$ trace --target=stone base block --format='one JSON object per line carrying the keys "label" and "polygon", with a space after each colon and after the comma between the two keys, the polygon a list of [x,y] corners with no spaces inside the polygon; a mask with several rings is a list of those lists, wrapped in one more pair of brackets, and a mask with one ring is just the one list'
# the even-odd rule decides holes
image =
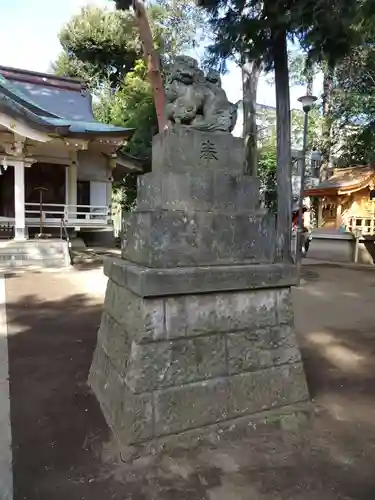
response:
{"label": "stone base block", "polygon": [[163,268],[183,266],[218,265],[273,262],[275,251],[275,221],[273,215],[260,212],[251,214],[236,214],[198,211],[194,212],[180,211],[151,210],[130,212],[124,220],[123,229],[124,238],[122,250],[122,257],[129,261],[154,268]]}
{"label": "stone base block", "polygon": [[155,297],[204,293],[260,289],[287,287],[299,284],[299,280],[295,264],[262,264],[214,266],[159,268],[150,268],[132,263],[122,259],[114,258],[105,258],[104,263],[104,274],[120,286],[127,288],[135,294],[144,297]]}
{"label": "stone base block", "polygon": [[240,174],[244,171],[245,155],[245,151],[243,145],[243,139],[234,137],[232,134],[221,132],[214,133],[195,130],[189,127],[183,126],[176,126],[167,129],[153,138],[152,153],[152,171],[165,173],[170,172],[188,172],[194,175],[201,170],[214,170],[217,172],[230,172],[234,174]]}
{"label": "stone base block", "polygon": [[123,446],[135,445],[200,429],[202,433],[210,426],[308,401],[309,397],[293,324],[293,315],[290,286],[186,295],[168,295],[156,297],[140,297],[123,285],[119,285],[117,269],[113,267],[113,276],[109,276],[103,316],[98,335],[98,342],[90,372],[90,384],[116,437]]}
{"label": "stone base block", "polygon": [[309,401],[303,368],[300,362],[262,370],[255,372],[242,373],[231,377],[227,376],[144,393],[134,394],[124,379],[118,373],[101,347],[97,347],[89,377],[89,383],[99,401],[106,419],[119,443],[124,446],[135,445],[173,435],[178,435],[188,431],[200,429],[204,434],[204,429],[219,423],[231,423],[244,416],[254,416],[267,410],[278,409],[283,410],[286,406]]}
{"label": "stone base block", "polygon": [[172,172],[162,175],[158,172],[151,172],[138,177],[137,208],[142,211],[155,209],[170,210],[177,210],[190,212],[197,211],[214,211],[236,213],[250,213],[259,207],[259,179],[250,176],[236,175],[229,173],[222,173],[203,169],[196,172],[193,176],[186,173],[176,173]]}

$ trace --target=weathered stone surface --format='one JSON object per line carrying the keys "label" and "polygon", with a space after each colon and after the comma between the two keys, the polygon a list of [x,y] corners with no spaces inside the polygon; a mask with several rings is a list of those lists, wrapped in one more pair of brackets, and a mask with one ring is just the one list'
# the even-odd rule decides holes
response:
{"label": "weathered stone surface", "polygon": [[138,178],[137,209],[141,211],[155,209],[189,211],[215,211],[238,212],[247,212],[255,210],[259,204],[259,180],[250,176],[243,176],[203,170],[194,174],[169,172],[162,176],[159,172],[151,172]]}
{"label": "weathered stone surface", "polygon": [[205,433],[206,429],[225,422],[240,421],[267,410],[280,409],[308,400],[308,394],[293,327],[293,313],[290,287],[298,282],[295,266],[288,263],[275,263],[275,220],[258,210],[257,181],[242,174],[244,155],[243,142],[227,134],[201,132],[180,126],[163,132],[154,139],[153,170],[139,181],[138,209],[126,219],[122,258],[106,260],[104,270],[109,278],[102,321],[89,381],[117,438],[122,445],[143,444],[176,434],[191,432]]}
{"label": "weathered stone surface", "polygon": [[275,244],[275,225],[274,218],[267,214],[257,214],[251,215],[208,212],[194,212],[153,210],[143,212],[139,211],[130,213],[124,223],[124,233],[125,237],[122,252],[122,257],[127,260],[150,267],[160,268],[186,266],[258,263],[272,262],[274,258]]}
{"label": "weathered stone surface", "polygon": [[252,328],[256,330],[264,326],[276,325],[276,306],[277,290],[263,290],[258,292],[249,291],[245,292],[191,295],[167,298],[165,302],[166,326],[166,334],[169,339],[186,336],[200,335],[210,333],[241,331]]}
{"label": "weathered stone surface", "polygon": [[296,337],[293,328],[287,325],[280,325],[261,329],[253,329],[245,332],[231,333],[227,335],[228,367],[229,373],[233,374],[248,371],[254,371],[289,363],[295,363],[301,360]]}
{"label": "weathered stone surface", "polygon": [[149,392],[134,394],[128,389],[101,348],[97,347],[90,373],[89,382],[97,396],[107,420],[121,442],[131,444],[159,436],[175,433],[208,425],[242,415],[256,413],[268,409],[308,400],[308,394],[301,364],[285,365],[267,370],[246,373],[227,378],[214,378],[210,380],[155,391],[153,395]]}
{"label": "weathered stone surface", "polygon": [[[110,279],[107,288],[105,304],[105,311],[114,321],[110,328],[116,328],[116,323],[122,325],[124,332],[128,332],[130,341],[145,342],[182,337],[203,335],[209,333],[242,331],[251,328],[257,329],[290,321],[288,305],[284,299],[286,297],[284,289],[249,291],[243,291],[232,293],[225,292],[214,294],[183,295],[174,297],[143,299],[126,288],[119,286]],[[102,320],[108,322],[108,317]]]}
{"label": "weathered stone surface", "polygon": [[93,362],[90,370],[89,383],[97,397],[107,421],[116,436],[120,441],[131,444],[153,438],[153,416],[152,395],[149,393],[138,395],[133,395],[116,371],[102,349],[98,346],[95,352]]}
{"label": "weathered stone surface", "polygon": [[231,403],[229,406],[229,417],[233,417],[245,414],[251,414],[270,409],[308,400],[309,396],[302,364],[297,362],[297,364],[285,365],[255,372],[244,373],[230,377],[230,393]]}
{"label": "weathered stone surface", "polygon": [[[290,320],[288,293],[283,289],[271,289],[225,293],[192,295],[154,299],[143,299],[113,283],[108,283],[109,292],[90,375],[90,383],[100,403],[107,420],[122,444],[131,445],[175,433],[179,433],[275,408],[280,408],[309,399],[293,327],[278,320]],[[111,332],[126,340],[122,358],[118,348],[122,344],[109,338]],[[124,295],[112,311],[108,301],[109,294]],[[154,316],[154,309],[148,305],[156,302],[162,314]],[[148,311],[152,320],[145,321],[145,314],[139,315],[139,311]],[[117,310],[120,323],[109,317]],[[279,315],[276,310],[281,303],[286,310]],[[132,309],[136,312],[132,317],[123,313]],[[127,335],[126,328],[134,325],[131,334]],[[135,306],[139,300],[143,306]]]}
{"label": "weathered stone surface", "polygon": [[101,323],[98,334],[98,343],[102,348],[104,352],[114,365],[115,365],[116,369],[120,375],[125,376],[130,349],[130,341],[129,336],[122,325],[115,320],[105,311],[102,316]]}
{"label": "weathered stone surface", "polygon": [[125,379],[128,386],[134,393],[141,393],[175,385],[182,385],[202,380],[223,376],[227,374],[225,343],[224,335],[212,335],[191,339],[182,339],[177,342],[161,342],[146,344],[137,344],[133,342]]}
{"label": "weathered stone surface", "polygon": [[108,314],[123,326],[124,330],[128,332],[131,340],[136,337],[138,341],[144,340],[154,340],[165,337],[164,320],[164,305],[162,299],[148,299],[144,300],[127,289],[118,285],[113,281],[109,279],[107,287],[105,301],[105,309]]}
{"label": "weathered stone surface", "polygon": [[295,265],[281,264],[259,265],[240,265],[157,269],[147,268],[121,259],[107,258],[104,262],[104,273],[118,285],[127,288],[141,297],[155,297],[171,295],[190,294],[216,292],[287,287],[298,284],[298,278]]}
{"label": "weathered stone surface", "polygon": [[156,388],[168,385],[166,380],[170,364],[171,343],[167,342],[162,342],[143,344],[138,344],[133,342],[131,347],[128,368],[125,380],[127,385],[133,393],[138,393],[151,391]]}
{"label": "weathered stone surface", "polygon": [[116,371],[111,364],[109,359],[106,355],[100,344],[98,344],[94,352],[93,360],[90,369],[88,383],[96,395],[108,423],[114,430],[116,427],[116,418],[121,398],[120,384],[114,383],[114,376],[117,376]]}
{"label": "weathered stone surface", "polygon": [[[181,127],[172,127],[160,133],[153,138],[152,158],[152,172],[162,171],[164,173],[171,171],[176,172],[188,172],[193,176],[197,170],[212,170],[235,174],[242,174],[245,158],[243,140],[226,133],[211,133],[194,130],[188,127],[179,126]],[[212,153],[210,155],[204,154],[203,148],[209,146]]]}
{"label": "weathered stone surface", "polygon": [[186,340],[182,339],[172,343],[170,381],[170,385],[182,385],[191,382],[219,377],[227,373],[225,341],[224,335],[217,334]]}
{"label": "weathered stone surface", "polygon": [[298,403],[253,414],[241,416],[236,418],[218,422],[203,428],[197,428],[177,434],[170,434],[164,437],[159,437],[158,440],[153,442],[153,450],[157,451],[161,450],[166,457],[169,452],[173,452],[178,447],[185,449],[208,446],[211,450],[213,445],[225,440],[228,442],[245,438],[249,439],[263,432],[269,432],[270,428],[280,428],[284,429],[288,432],[305,432],[309,429],[314,413],[314,407],[309,401]]}
{"label": "weathered stone surface", "polygon": [[195,383],[180,387],[175,387],[160,391],[154,392],[155,416],[155,432],[156,436],[174,433],[203,426],[224,420],[228,417],[228,405],[230,401],[229,384],[228,379],[215,379],[208,381]]}
{"label": "weathered stone surface", "polygon": [[293,308],[292,293],[290,288],[285,288],[279,291],[277,302],[277,307],[278,323],[283,324],[294,324],[294,313]]}
{"label": "weathered stone surface", "polygon": [[248,414],[253,414],[270,409],[308,400],[308,394],[303,369],[301,364],[287,365],[262,371],[246,373],[227,378],[216,379],[154,392],[155,416],[155,435],[160,436],[168,434],[183,432],[187,430],[205,426],[221,421]]}
{"label": "weathered stone surface", "polygon": [[166,115],[170,124],[185,124],[192,128],[214,132],[221,131],[230,132],[234,129],[237,118],[238,104],[233,104],[229,102],[225,92],[221,85],[221,77],[219,72],[212,70],[208,71],[207,75],[199,68],[197,60],[187,55],[176,57],[167,76],[165,88],[166,102]]}

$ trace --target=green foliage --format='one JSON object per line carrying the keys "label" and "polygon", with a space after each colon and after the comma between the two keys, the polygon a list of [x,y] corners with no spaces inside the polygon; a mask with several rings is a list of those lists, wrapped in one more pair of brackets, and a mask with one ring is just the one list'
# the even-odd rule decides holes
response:
{"label": "green foliage", "polygon": [[[276,147],[276,116],[274,110],[265,110],[261,115],[261,123],[259,126],[258,141],[261,148],[266,144],[272,144],[275,149]],[[309,113],[308,138],[308,149],[313,150],[319,150],[321,139],[322,116],[318,106],[314,106]],[[301,109],[291,109],[291,145],[293,149],[302,149],[303,145],[304,113]]]}
{"label": "green foliage", "polygon": [[149,6],[149,15],[151,19],[153,33],[161,56],[163,67],[167,66],[175,56],[199,46],[199,42],[203,40],[206,35],[204,32],[204,16],[201,10],[197,8],[195,0],[157,0]]}
{"label": "green foliage", "polygon": [[[309,113],[308,120],[308,149],[313,150],[319,150],[321,141],[322,119],[322,115],[318,106],[313,106]],[[291,112],[291,123],[292,143],[292,147],[298,149],[302,149],[303,145],[304,113],[303,110],[293,109]]]}
{"label": "green foliage", "polygon": [[60,31],[59,38],[63,51],[59,56],[54,66],[55,72],[60,75],[69,76],[76,76],[84,79],[90,83],[92,87],[100,85],[104,81],[108,81],[114,89],[121,84],[126,73],[134,67],[135,62],[141,55],[141,45],[131,12],[113,11],[89,6],[82,8],[80,13],[74,16]]}
{"label": "green foliage", "polygon": [[307,55],[307,59],[309,62],[325,62],[329,67],[333,67],[345,57],[351,51],[352,47],[356,46],[360,43],[362,36],[359,28],[363,20],[363,1],[353,0],[337,0],[333,2],[330,0],[297,0],[292,2],[294,6],[292,30]]}
{"label": "green foliage", "polygon": [[210,48],[209,58],[213,64],[223,65],[228,58],[234,58],[240,59],[245,55],[252,59],[260,59],[264,61],[266,69],[271,69],[273,65],[273,37],[285,31],[290,38],[298,40],[311,61],[327,60],[332,65],[350,51],[351,47],[357,44],[360,34],[358,28],[361,18],[361,2],[354,0],[336,0],[333,4],[331,0],[255,0],[199,0],[198,3],[207,10],[213,34],[213,42]]}
{"label": "green foliage", "polygon": [[272,212],[276,214],[277,206],[277,198],[276,175],[277,156],[276,155],[276,147],[275,143],[270,142],[265,144],[259,149],[258,168],[258,173],[260,181],[260,191],[266,207]]}
{"label": "green foliage", "polygon": [[360,46],[354,48],[341,64],[336,67],[333,84],[332,120],[336,138],[336,147],[343,163],[366,163],[375,161],[375,48],[372,43],[365,43]]}
{"label": "green foliage", "polygon": [[[260,185],[261,193],[266,207],[272,212],[276,212],[277,206],[277,182],[276,167],[277,163],[276,144],[276,137],[275,114],[268,111],[263,114],[262,118],[264,129],[268,133],[260,137],[258,149],[259,158],[258,163],[258,173],[260,180]],[[308,150],[318,150],[320,145],[322,116],[317,106],[314,106],[309,113],[308,146]],[[304,116],[303,110],[291,110],[292,147],[302,152],[303,142]]]}
{"label": "green foliage", "polygon": [[[102,89],[99,101],[95,107],[95,113],[98,119],[109,123],[136,129],[133,138],[122,150],[138,158],[145,158],[147,168],[147,159],[151,159],[151,152],[152,138],[157,129],[156,114],[151,91],[147,78],[145,62],[141,59],[135,62],[133,71],[128,72],[119,90],[115,93],[108,85]],[[121,182],[114,184],[114,194],[125,210],[131,210],[134,204],[136,196],[136,175],[126,174]]]}
{"label": "green foliage", "polygon": [[97,116],[109,123],[136,129],[132,140],[126,149],[132,155],[144,158],[151,158],[151,144],[152,138],[157,130],[157,126],[156,115],[151,90],[147,78],[145,62],[141,59],[134,64],[133,70],[127,73],[119,90],[115,93],[108,87],[103,91],[99,103],[96,107]]}
{"label": "green foliage", "polygon": [[[323,109],[322,135],[320,143],[320,149],[323,155],[323,163],[332,155],[338,157],[340,164],[346,165],[358,163],[375,162],[375,141],[374,137],[375,125],[375,80],[374,13],[374,2],[370,0],[362,0],[354,7],[350,1],[348,4],[351,17],[345,13],[344,21],[350,27],[348,40],[350,49],[342,52],[345,57],[337,57],[334,61],[327,57],[321,57],[320,69],[324,74]],[[303,71],[303,59],[307,58],[303,55],[292,60],[294,81],[300,84]]]}
{"label": "green foliage", "polygon": [[[88,6],[83,8],[80,13],[74,16],[60,31],[59,38],[63,50],[54,65],[55,74],[82,78],[91,84],[92,89],[102,85],[103,81],[109,82],[112,88],[117,88],[122,85],[125,75],[134,68],[136,61],[143,57],[141,42],[132,11],[126,10],[111,10]],[[155,45],[165,66],[178,53],[194,46],[197,39],[197,35],[202,27],[202,13],[197,9],[193,0],[158,0],[151,4],[147,11]]]}
{"label": "green foliage", "polygon": [[374,138],[375,128],[375,122],[371,122],[361,129],[355,132],[347,138],[341,150],[340,162],[343,166],[348,165],[375,163],[375,142]]}
{"label": "green foliage", "polygon": [[305,54],[299,50],[293,50],[288,53],[289,59],[289,69],[290,81],[291,85],[296,85],[305,86],[307,94],[312,94],[312,90],[314,78],[318,73],[321,68],[321,64],[317,64],[307,58]]}

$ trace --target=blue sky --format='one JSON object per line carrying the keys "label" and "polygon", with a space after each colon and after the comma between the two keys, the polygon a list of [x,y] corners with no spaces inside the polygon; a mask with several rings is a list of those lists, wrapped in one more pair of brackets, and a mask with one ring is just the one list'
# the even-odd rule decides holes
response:
{"label": "blue sky", "polygon": [[[44,72],[49,70],[51,62],[55,60],[60,48],[57,36],[61,26],[65,23],[84,6],[88,4],[113,8],[113,2],[105,0],[0,0],[0,17],[1,21],[0,40],[0,65],[4,65]],[[242,98],[241,74],[239,68],[232,63],[229,74],[223,76],[223,85],[231,101],[235,102]],[[263,104],[274,105],[275,101],[274,87],[266,84],[265,78],[261,78],[258,93],[258,102]],[[291,107],[298,107],[297,98],[304,93],[304,88],[291,88]],[[316,96],[321,94],[321,82],[319,78],[314,89]]]}
{"label": "blue sky", "polygon": [[80,8],[88,3],[95,5],[109,5],[113,3],[106,0],[96,0],[92,1],[82,0],[1,0],[0,5],[0,16],[2,27],[0,31],[0,64],[10,66],[44,72],[48,70],[51,62],[55,59],[60,49],[59,42],[57,36],[61,26],[69,20],[71,16],[78,12]]}

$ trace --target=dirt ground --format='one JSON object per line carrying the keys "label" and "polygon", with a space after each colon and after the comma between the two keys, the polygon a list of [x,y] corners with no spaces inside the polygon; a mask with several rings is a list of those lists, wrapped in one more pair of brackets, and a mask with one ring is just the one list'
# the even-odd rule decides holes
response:
{"label": "dirt ground", "polygon": [[15,488],[15,500],[272,500],[375,500],[375,272],[313,265],[304,267],[304,284],[294,291],[297,328],[310,390],[314,399],[315,419],[303,430],[268,424],[262,425],[251,434],[239,439],[223,439],[219,444],[157,457],[141,458],[130,464],[124,464],[108,451],[110,436],[96,401],[85,385],[99,325],[105,284],[100,270],[15,275],[6,279],[11,391],[11,410]]}

